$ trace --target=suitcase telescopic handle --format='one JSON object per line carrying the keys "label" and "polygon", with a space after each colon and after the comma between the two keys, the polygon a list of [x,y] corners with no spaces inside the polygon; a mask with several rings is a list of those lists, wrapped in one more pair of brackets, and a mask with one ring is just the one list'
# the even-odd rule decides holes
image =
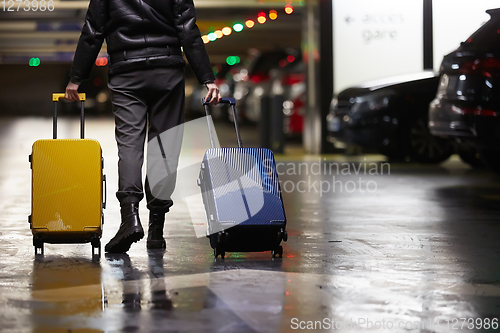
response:
{"label": "suitcase telescopic handle", "polygon": [[[60,99],[65,97],[65,93],[53,93],[52,95],[52,99],[54,103],[53,129],[53,139],[57,139],[57,106],[58,102]],[[84,124],[85,120],[84,113],[84,102],[86,99],[86,94],[84,93],[79,93],[79,99],[81,103],[81,119],[80,136],[82,140],[84,137]]]}
{"label": "suitcase telescopic handle", "polygon": [[[225,104],[229,104],[231,108],[234,122],[238,145],[239,149],[243,147],[239,129],[238,124],[238,120],[236,111],[235,106],[235,98],[222,98],[220,102],[221,103]],[[212,129],[209,122],[208,123],[209,109],[209,102],[204,99],[206,98],[202,98],[202,102],[205,108],[205,113],[206,113],[209,131],[211,146],[213,148],[215,147],[215,143],[213,137]]]}

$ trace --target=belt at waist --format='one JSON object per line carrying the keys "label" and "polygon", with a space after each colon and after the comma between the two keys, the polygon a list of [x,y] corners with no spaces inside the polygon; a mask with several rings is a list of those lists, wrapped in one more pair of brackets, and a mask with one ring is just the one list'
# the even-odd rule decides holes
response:
{"label": "belt at waist", "polygon": [[121,61],[129,59],[145,57],[163,56],[178,55],[182,55],[182,50],[178,47],[149,47],[145,48],[132,50],[129,50],[117,52],[110,54],[110,59],[112,63]]}

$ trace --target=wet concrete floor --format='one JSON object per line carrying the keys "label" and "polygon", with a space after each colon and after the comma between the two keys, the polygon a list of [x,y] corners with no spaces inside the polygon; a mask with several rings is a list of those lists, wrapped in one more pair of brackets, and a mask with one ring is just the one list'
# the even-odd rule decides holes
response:
{"label": "wet concrete floor", "polygon": [[[270,253],[228,253],[225,259],[215,259],[207,239],[196,237],[185,206],[178,202],[167,216],[166,230],[167,251],[147,251],[145,240],[133,244],[128,254],[118,255],[103,254],[100,260],[92,260],[90,244],[46,244],[44,257],[35,257],[27,216],[30,212],[30,172],[28,160],[35,139],[51,137],[51,119],[36,118],[0,119],[0,332],[287,332],[308,330],[354,332],[372,331],[393,332],[498,332],[500,313],[500,178],[489,171],[469,168],[455,157],[439,166],[387,163],[380,155],[349,157],[339,155],[315,156],[291,154],[276,156],[288,222],[289,241],[283,244],[284,258],[272,258]],[[98,139],[102,145],[108,182],[108,198],[102,242],[104,248],[119,226],[119,207],[114,195],[116,188],[116,150],[112,120],[104,118],[87,120],[87,136]],[[59,126],[60,137],[78,137],[78,120],[62,119]],[[232,139],[230,130],[220,125],[218,131],[222,145]],[[147,210],[141,202],[142,223],[147,226]],[[254,131],[247,128],[244,138],[250,142]]]}

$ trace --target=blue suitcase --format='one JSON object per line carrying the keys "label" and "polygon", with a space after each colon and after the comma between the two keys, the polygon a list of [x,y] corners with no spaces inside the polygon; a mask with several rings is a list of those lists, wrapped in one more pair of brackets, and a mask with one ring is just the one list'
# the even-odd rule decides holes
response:
{"label": "blue suitcase", "polygon": [[[214,251],[214,256],[224,258],[226,252],[249,252],[272,251],[272,256],[282,257],[283,251],[281,241],[287,241],[286,220],[273,152],[268,149],[262,148],[243,148],[238,126],[234,98],[223,98],[221,102],[229,104],[232,111],[238,143],[238,148],[215,148],[211,126],[209,122],[209,131],[212,148],[206,151],[202,163],[198,183],[201,189],[208,225],[207,236]],[[203,100],[208,120],[209,110],[208,103]]]}

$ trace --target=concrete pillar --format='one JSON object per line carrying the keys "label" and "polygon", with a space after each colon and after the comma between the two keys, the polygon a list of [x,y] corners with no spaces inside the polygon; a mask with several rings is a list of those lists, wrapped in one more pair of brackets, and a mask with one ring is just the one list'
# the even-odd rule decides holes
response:
{"label": "concrete pillar", "polygon": [[303,40],[303,44],[302,48],[304,60],[306,64],[307,98],[307,104],[304,127],[303,140],[303,144],[307,153],[316,154],[329,152],[331,148],[331,144],[326,141],[326,118],[333,93],[333,61],[332,0],[311,0],[307,2],[306,12],[304,17]]}

